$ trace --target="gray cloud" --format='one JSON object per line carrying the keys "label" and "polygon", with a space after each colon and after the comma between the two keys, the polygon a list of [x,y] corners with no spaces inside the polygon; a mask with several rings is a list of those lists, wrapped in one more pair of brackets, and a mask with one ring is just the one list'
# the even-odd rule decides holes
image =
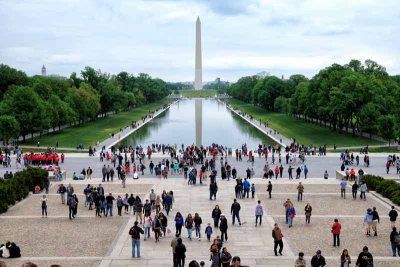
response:
{"label": "gray cloud", "polygon": [[42,63],[47,66],[48,72],[67,76],[73,71],[78,72],[88,65],[113,74],[123,70],[133,73],[145,72],[162,79],[180,81],[193,80],[194,70],[194,42],[196,17],[200,15],[202,22],[204,76],[206,80],[214,80],[216,76],[233,81],[242,76],[256,73],[264,70],[278,76],[302,73],[311,76],[320,69],[334,62],[345,64],[352,58],[363,60],[371,58],[386,66],[391,74],[400,73],[400,61],[394,56],[399,54],[399,38],[397,26],[400,22],[396,0],[374,1],[340,0],[328,2],[315,0],[297,1],[260,0],[254,1],[211,1],[190,0],[186,1],[102,0],[58,0],[24,1],[0,0],[0,62],[23,70],[30,75],[39,74]]}

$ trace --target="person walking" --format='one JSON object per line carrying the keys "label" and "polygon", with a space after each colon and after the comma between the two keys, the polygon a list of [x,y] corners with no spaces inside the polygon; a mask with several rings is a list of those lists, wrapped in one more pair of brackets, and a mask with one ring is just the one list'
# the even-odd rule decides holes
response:
{"label": "person walking", "polygon": [[369,208],[367,209],[367,213],[364,217],[364,225],[366,229],[366,236],[370,236],[371,228],[373,219],[372,210],[373,209]]}
{"label": "person walking", "polygon": [[298,201],[302,201],[303,199],[304,186],[303,186],[301,182],[300,181],[298,187],[297,185],[298,197]]}
{"label": "person walking", "polygon": [[47,219],[47,204],[48,200],[46,196],[47,195],[43,195],[42,199],[41,200],[41,207],[42,213],[42,217],[43,219],[45,215]]}
{"label": "person walking", "polygon": [[186,228],[188,233],[188,237],[191,242],[192,240],[192,233],[194,222],[192,215],[189,213],[185,220],[185,226]]}
{"label": "person walking", "polygon": [[58,189],[58,193],[60,194],[61,200],[61,204],[65,204],[65,199],[66,187],[62,184],[61,183]]}
{"label": "person walking", "polygon": [[267,187],[267,191],[269,195],[269,198],[271,198],[272,189],[272,185],[271,181],[269,181]]}
{"label": "person walking", "polygon": [[221,256],[220,258],[221,266],[224,267],[229,267],[230,265],[230,264],[232,257],[230,253],[229,253],[227,248],[225,246],[222,250]]}
{"label": "person walking", "polygon": [[376,209],[376,207],[373,207],[372,214],[373,218],[372,219],[372,229],[374,232],[374,236],[378,236],[377,231],[377,226],[379,222],[380,224],[380,220],[379,215]]}
{"label": "person walking", "polygon": [[122,209],[124,205],[124,202],[122,198],[120,197],[122,196],[118,196],[117,199],[116,203],[118,212],[119,217],[120,216],[122,216]]}
{"label": "person walking", "polygon": [[395,224],[398,216],[398,212],[396,210],[394,206],[390,207],[392,208],[389,213],[388,215],[390,219],[390,221],[391,227],[395,227]]}
{"label": "person walking", "polygon": [[293,204],[289,198],[284,202],[283,206],[285,207],[286,225],[287,223],[288,225],[288,209],[293,206]]}
{"label": "person walking", "polygon": [[195,213],[194,220],[195,230],[196,236],[198,239],[198,241],[201,241],[201,228],[202,220],[198,213]]}
{"label": "person walking", "polygon": [[368,251],[368,247],[364,245],[363,250],[359,255],[356,262],[356,266],[361,267],[368,267],[373,266],[373,258],[372,254]]}
{"label": "person walking", "polygon": [[184,222],[183,216],[182,216],[180,212],[177,212],[174,220],[175,220],[176,235],[181,235],[181,230],[183,226]]}
{"label": "person walking", "polygon": [[360,191],[360,199],[364,199],[365,202],[366,200],[366,196],[367,186],[365,182],[361,182],[359,189]]}
{"label": "person walking", "polygon": [[228,228],[228,222],[223,213],[222,215],[221,213],[220,218],[219,228],[221,232],[221,239],[223,243],[225,239],[226,243],[227,242],[228,238],[227,232]]}
{"label": "person walking", "polygon": [[304,210],[305,210],[305,212],[306,224],[310,224],[310,220],[312,213],[312,208],[310,204],[308,203],[307,203]]}
{"label": "person walking", "polygon": [[172,240],[170,245],[172,249],[173,255],[173,267],[177,267],[177,262],[176,251],[176,247],[178,243],[177,240],[179,239],[179,235],[177,233],[174,238]]}
{"label": "person walking", "polygon": [[317,254],[313,256],[311,260],[311,266],[314,267],[322,267],[326,266],[326,262],[324,257],[321,254],[321,250],[319,250],[315,253]]}
{"label": "person walking", "polygon": [[240,218],[239,214],[241,207],[239,203],[238,203],[236,199],[234,199],[234,201],[232,205],[231,206],[232,223],[233,226],[235,223],[235,219],[236,217],[239,223],[240,226],[241,224]]}
{"label": "person walking", "polygon": [[249,198],[249,193],[251,185],[250,184],[248,180],[247,179],[246,177],[243,182],[243,188],[244,192],[243,197],[244,199],[247,195],[247,198]]}
{"label": "person walking", "polygon": [[341,256],[340,261],[341,259],[341,266],[339,267],[350,267],[351,262],[351,258],[349,254],[347,249],[344,249]]}
{"label": "person walking", "polygon": [[130,228],[129,233],[130,236],[131,234],[132,244],[132,256],[134,259],[135,255],[135,247],[136,249],[136,253],[138,258],[139,258],[141,257],[140,252],[140,234],[144,234],[144,233],[143,229],[138,226],[138,221],[134,221],[134,226]]}
{"label": "person walking", "polygon": [[257,228],[258,219],[260,220],[259,225],[261,226],[262,221],[262,217],[264,214],[264,209],[262,205],[261,206],[261,202],[262,201],[258,200],[258,203],[255,208],[255,212],[256,220],[255,225]]}
{"label": "person walking", "polygon": [[210,199],[211,201],[213,197],[215,201],[216,200],[216,196],[218,189],[217,183],[215,182],[211,183],[210,182],[209,189],[210,195]]}
{"label": "person walking", "polygon": [[344,198],[345,200],[346,196],[346,192],[347,182],[343,177],[340,184],[341,194],[341,198]]}
{"label": "person walking", "polygon": [[152,219],[150,214],[146,214],[144,217],[143,223],[144,231],[144,241],[146,241],[149,237],[150,239],[150,230],[152,226]]}
{"label": "person walking", "polygon": [[218,227],[219,221],[220,221],[220,217],[222,213],[218,205],[216,205],[212,212],[212,215],[211,213],[214,223],[214,227]]}
{"label": "person walking", "polygon": [[400,249],[399,251],[400,245],[400,234],[398,233],[397,232],[397,228],[393,226],[392,231],[390,234],[390,240],[392,251],[393,258],[397,256],[397,253],[400,257]]}
{"label": "person walking", "polygon": [[295,217],[296,213],[294,206],[293,205],[287,210],[288,224],[290,229],[293,225],[293,221]]}
{"label": "person walking", "polygon": [[299,252],[298,257],[295,262],[295,267],[304,267],[308,266],[306,264],[306,260],[304,258],[304,254],[303,252]]}
{"label": "person walking", "polygon": [[274,240],[274,252],[275,256],[278,256],[277,249],[278,245],[279,247],[279,254],[282,255],[283,247],[283,235],[280,228],[279,227],[277,223],[274,224],[274,228],[272,231],[272,237]]}
{"label": "person walking", "polygon": [[69,208],[69,218],[71,221],[74,217],[75,219],[75,210],[77,206],[77,202],[76,202],[74,197],[70,197],[69,199],[68,197],[67,204]]}
{"label": "person walking", "polygon": [[331,231],[333,235],[333,246],[335,247],[337,246],[335,245],[340,246],[340,239],[341,225],[338,220],[339,219],[334,219],[334,222],[332,226]]}
{"label": "person walking", "polygon": [[357,182],[356,180],[352,186],[352,194],[353,200],[356,200],[357,196],[357,192],[359,188],[359,184],[358,186]]}
{"label": "person walking", "polygon": [[307,175],[309,171],[307,166],[305,164],[304,166],[304,170],[303,168],[304,174],[305,179],[307,179]]}
{"label": "person walking", "polygon": [[175,248],[175,253],[176,257],[177,267],[184,267],[185,263],[185,258],[186,258],[185,254],[186,252],[186,248],[181,238],[178,238],[177,240],[177,244]]}

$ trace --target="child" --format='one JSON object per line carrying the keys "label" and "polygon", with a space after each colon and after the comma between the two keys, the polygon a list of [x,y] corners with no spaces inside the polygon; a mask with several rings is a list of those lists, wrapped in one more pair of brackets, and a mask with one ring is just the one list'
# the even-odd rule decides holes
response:
{"label": "child", "polygon": [[252,197],[254,200],[255,192],[255,186],[253,183],[251,186],[251,191]]}
{"label": "child", "polygon": [[210,223],[208,223],[206,228],[205,230],[205,234],[207,235],[207,239],[210,243],[211,234],[212,236],[213,231]]}

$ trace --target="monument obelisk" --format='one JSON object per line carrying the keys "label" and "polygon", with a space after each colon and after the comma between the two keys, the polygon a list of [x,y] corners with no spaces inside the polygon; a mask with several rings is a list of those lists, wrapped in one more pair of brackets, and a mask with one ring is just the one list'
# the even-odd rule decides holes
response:
{"label": "monument obelisk", "polygon": [[196,24],[196,33],[195,62],[195,90],[201,90],[202,88],[202,58],[201,39],[201,22],[199,17],[197,17]]}
{"label": "monument obelisk", "polygon": [[[202,62],[201,39],[201,24],[200,19],[201,18],[197,17],[196,24],[196,33],[195,56],[195,85],[194,90],[202,90]],[[196,142],[196,146],[200,147],[202,144],[202,99],[198,97],[195,101],[195,126]]]}

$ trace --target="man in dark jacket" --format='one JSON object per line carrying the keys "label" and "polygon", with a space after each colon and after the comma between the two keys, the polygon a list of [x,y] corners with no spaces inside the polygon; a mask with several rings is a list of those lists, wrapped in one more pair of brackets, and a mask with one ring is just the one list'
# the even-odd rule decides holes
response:
{"label": "man in dark jacket", "polygon": [[144,234],[144,233],[143,229],[138,226],[138,221],[135,221],[134,226],[130,229],[129,234],[130,236],[131,234],[132,242],[132,256],[134,259],[135,255],[135,248],[136,246],[137,257],[140,258],[140,234]]}
{"label": "man in dark jacket", "polygon": [[372,254],[368,252],[368,247],[366,246],[364,246],[363,250],[359,255],[356,262],[356,266],[363,267],[367,267],[371,264],[373,264],[373,258]]}
{"label": "man in dark jacket", "polygon": [[221,214],[220,217],[220,221],[219,228],[221,232],[221,237],[222,243],[224,240],[224,236],[226,241],[228,240],[227,232],[228,226],[228,225],[226,217],[225,218],[224,214]]}
{"label": "man in dark jacket", "polygon": [[218,190],[218,187],[216,182],[212,183],[211,182],[209,188],[210,192],[210,200],[212,200],[213,196],[215,201],[216,199],[216,194]]}
{"label": "man in dark jacket", "polygon": [[317,254],[313,256],[311,260],[311,266],[314,267],[322,267],[326,266],[326,262],[324,257],[321,255],[321,251],[319,250],[315,253]]}
{"label": "man in dark jacket", "polygon": [[175,252],[177,263],[177,267],[183,267],[185,263],[185,257],[186,248],[184,244],[183,243],[181,238],[178,238],[177,240],[177,244],[175,248]]}
{"label": "man in dark jacket", "polygon": [[241,208],[240,204],[238,203],[236,199],[234,199],[234,201],[232,205],[231,206],[232,223],[233,226],[235,223],[235,218],[237,218],[239,223],[239,225],[241,225],[240,216],[239,217],[239,212]]}

